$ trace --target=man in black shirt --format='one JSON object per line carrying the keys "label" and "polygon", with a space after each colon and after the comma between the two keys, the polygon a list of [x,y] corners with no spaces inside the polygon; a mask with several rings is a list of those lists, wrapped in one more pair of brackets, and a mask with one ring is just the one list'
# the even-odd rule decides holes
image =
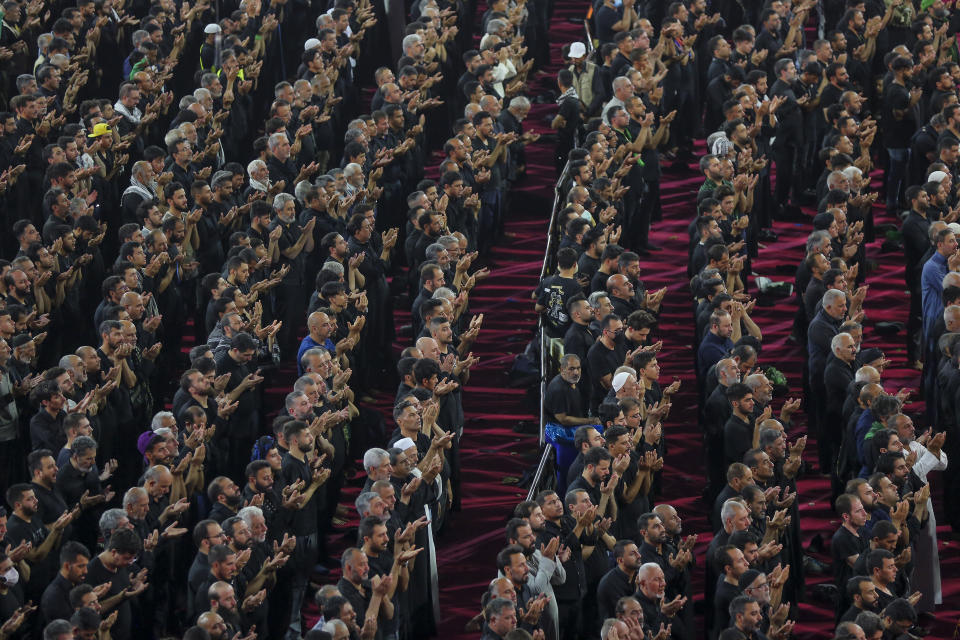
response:
{"label": "man in black shirt", "polygon": [[752,391],[749,386],[743,383],[734,383],[727,388],[727,398],[732,408],[732,414],[724,426],[724,458],[727,465],[741,461],[745,453],[752,447],[754,428],[752,412],[754,403]]}
{"label": "man in black shirt", "polygon": [[111,630],[111,636],[120,640],[130,640],[133,615],[130,600],[144,591],[148,586],[146,569],[141,569],[134,564],[137,557],[143,550],[143,542],[132,529],[118,529],[110,536],[106,550],[91,560],[87,568],[86,583],[95,587],[109,583],[107,594],[99,599],[103,610],[116,610],[118,614],[117,620]]}
{"label": "man in black shirt", "polygon": [[263,380],[251,363],[258,346],[256,340],[248,334],[242,332],[231,338],[230,349],[217,359],[217,376],[230,374],[225,390],[229,404],[238,403],[237,409],[228,418],[228,467],[233,477],[241,477],[249,457],[251,446],[259,431],[259,399],[254,387]]}
{"label": "man in black shirt", "polygon": [[718,566],[722,568],[722,579],[718,581],[715,588],[713,630],[716,634],[730,626],[729,608],[731,603],[741,592],[739,585],[739,578],[750,568],[741,550],[735,546],[729,544],[717,549],[715,561]]}
{"label": "man in black shirt", "polygon": [[569,327],[566,306],[568,302],[575,294],[582,293],[582,284],[576,279],[577,269],[577,254],[574,249],[566,247],[559,250],[557,254],[557,273],[549,276],[540,282],[534,294],[536,311],[541,314],[544,321],[544,328],[551,337],[562,338]]}
{"label": "man in black shirt", "polygon": [[661,626],[671,627],[671,639],[680,640],[685,637],[686,631],[680,619],[675,616],[686,603],[688,599],[679,595],[670,601],[666,601],[666,581],[662,569],[655,563],[646,563],[639,568],[637,577],[638,587],[636,597],[643,609],[644,629],[652,633],[658,633]]}
{"label": "man in black shirt", "polygon": [[583,106],[573,86],[574,79],[572,72],[568,69],[561,69],[557,76],[557,81],[561,94],[557,101],[560,110],[551,122],[551,128],[558,131],[558,139],[555,152],[555,164],[558,174],[562,171],[567,161],[568,154],[574,147],[577,134],[582,127],[582,112]]}
{"label": "man in black shirt", "polygon": [[847,582],[846,589],[846,596],[848,600],[852,602],[849,608],[840,618],[840,622],[853,622],[859,614],[864,611],[869,611],[875,613],[879,613],[878,600],[878,596],[874,585],[871,579],[866,576],[860,575],[852,578]]}
{"label": "man in black shirt", "polygon": [[840,528],[833,535],[830,547],[833,560],[833,570],[835,583],[839,589],[845,588],[847,582],[853,575],[852,568],[861,554],[868,548],[869,542],[866,535],[861,535],[862,527],[866,524],[868,516],[859,498],[849,494],[841,494],[835,502],[835,510],[842,521]]}
{"label": "man in black shirt", "polygon": [[14,548],[25,542],[32,544],[32,548],[25,557],[31,564],[31,576],[22,589],[29,600],[39,601],[45,588],[54,577],[57,570],[58,550],[62,534],[76,516],[78,509],[65,512],[48,527],[44,524],[39,516],[39,504],[32,485],[18,484],[10,487],[6,495],[7,503],[14,509],[7,522],[6,542]]}
{"label": "man in black shirt", "polygon": [[90,552],[81,543],[71,541],[64,544],[59,554],[60,570],[55,578],[44,590],[41,600],[41,612],[43,619],[46,623],[58,619],[69,619],[73,613],[73,608],[70,603],[69,591],[85,580],[87,573],[87,568],[90,558]]}
{"label": "man in black shirt", "polygon": [[296,538],[296,548],[289,563],[294,569],[289,633],[299,633],[301,626],[300,616],[302,603],[311,571],[318,558],[319,545],[318,516],[322,507],[320,500],[324,493],[316,490],[329,478],[330,470],[320,467],[320,459],[315,456],[315,436],[304,422],[293,420],[284,425],[283,433],[289,448],[282,461],[282,475],[285,485],[290,485],[302,480],[304,488],[304,506],[294,513],[291,532]]}
{"label": "man in black shirt", "polygon": [[882,142],[890,158],[890,163],[887,173],[887,189],[886,204],[888,213],[896,215],[900,202],[900,196],[905,183],[907,165],[909,158],[910,139],[917,127],[917,123],[914,108],[924,94],[920,86],[912,87],[913,64],[911,60],[900,55],[889,64],[893,77],[885,84],[882,99]]}
{"label": "man in black shirt", "polygon": [[617,602],[621,597],[630,595],[635,591],[634,584],[636,572],[640,565],[640,556],[637,546],[632,540],[624,539],[617,542],[613,551],[613,557],[616,564],[600,581],[597,592],[597,599],[600,618],[604,620],[615,616]]}
{"label": "man in black shirt", "polygon": [[602,332],[600,336],[589,350],[587,359],[592,387],[590,407],[592,411],[603,401],[612,385],[613,375],[617,368],[623,365],[626,352],[622,345],[623,322],[617,314],[611,313],[601,319],[600,323]]}
{"label": "man in black shirt", "polygon": [[296,353],[295,329],[301,323],[307,297],[303,293],[306,271],[306,258],[314,249],[314,238],[313,231],[317,218],[310,218],[302,228],[296,221],[296,203],[294,198],[288,194],[282,193],[276,196],[273,205],[277,215],[271,224],[270,232],[279,227],[283,230],[278,242],[280,257],[279,266],[285,269],[278,295],[274,298],[277,307],[275,311],[277,318],[283,322],[278,337],[283,354]]}
{"label": "man in black shirt", "polygon": [[576,354],[565,354],[561,359],[561,366],[560,373],[551,380],[547,387],[544,397],[544,404],[548,420],[565,426],[572,427],[593,423],[592,419],[585,417],[586,413],[583,409],[582,395],[580,387],[581,373],[581,360]]}
{"label": "man in black shirt", "polygon": [[786,204],[793,187],[795,199],[802,187],[800,180],[802,172],[795,171],[794,158],[803,145],[803,116],[801,108],[808,101],[805,96],[798,98],[794,88],[797,74],[795,65],[792,59],[784,58],[777,61],[773,68],[777,79],[770,88],[770,98],[782,100],[776,112],[777,124],[776,134],[773,142],[774,160],[777,170],[776,192],[774,196],[774,202]]}
{"label": "man in black shirt", "polygon": [[31,393],[31,402],[40,409],[30,422],[30,436],[32,448],[59,452],[66,442],[66,437],[62,427],[66,412],[63,408],[66,400],[55,381],[49,380],[40,383]]}
{"label": "man in black shirt", "polygon": [[922,303],[922,287],[921,283],[922,271],[925,262],[924,258],[932,245],[929,232],[931,221],[930,217],[929,196],[922,186],[914,185],[906,189],[905,197],[910,206],[901,226],[901,230],[906,261],[905,278],[907,287],[910,292],[910,303],[906,330],[907,334],[907,362],[915,367],[921,355]]}

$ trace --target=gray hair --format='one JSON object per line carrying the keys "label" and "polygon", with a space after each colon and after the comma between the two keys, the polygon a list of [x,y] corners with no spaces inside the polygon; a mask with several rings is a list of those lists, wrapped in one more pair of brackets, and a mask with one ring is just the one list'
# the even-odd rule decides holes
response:
{"label": "gray hair", "polygon": [[154,481],[164,474],[169,474],[170,472],[166,466],[162,465],[156,465],[147,469],[143,476],[145,481]]}
{"label": "gray hair", "polygon": [[322,630],[323,631],[335,637],[338,632],[345,632],[349,633],[349,629],[343,621],[339,619],[332,619],[324,623]]}
{"label": "gray hair", "polygon": [[725,501],[722,506],[721,513],[721,522],[724,526],[727,520],[736,516],[742,510],[746,510],[747,508],[739,498],[732,498]]}
{"label": "gray hair", "polygon": [[208,87],[212,85],[219,80],[218,76],[216,74],[207,72],[209,73],[204,73],[201,77],[201,85],[204,87]]}
{"label": "gray hair", "polygon": [[249,162],[247,166],[247,172],[251,177],[254,172],[266,167],[266,163],[261,159],[257,158]]}
{"label": "gray hair", "polygon": [[69,621],[62,619],[55,619],[47,624],[43,632],[43,640],[59,640],[62,635],[73,635],[73,626]]}
{"label": "gray hair", "polygon": [[177,128],[173,128],[167,132],[164,136],[164,146],[171,147],[181,141],[183,137],[180,132]]}
{"label": "gray hair", "polygon": [[285,408],[288,410],[294,406],[295,401],[302,397],[305,397],[305,394],[301,391],[293,391],[287,394],[285,398]]}
{"label": "gray hair", "polygon": [[855,374],[854,381],[860,383],[860,382],[865,383],[870,382],[875,376],[879,376],[877,370],[873,367],[868,365],[864,365],[857,370]]}
{"label": "gray hair", "polygon": [[759,433],[758,445],[761,449],[765,449],[766,447],[771,445],[783,435],[778,430],[770,428],[762,428]]}
{"label": "gray hair", "polygon": [[252,524],[254,517],[264,518],[262,509],[257,506],[248,506],[241,509],[236,515],[246,524],[248,528],[252,527]]}
{"label": "gray hair", "polygon": [[365,136],[365,131],[359,128],[349,128],[344,135],[344,143],[347,144],[360,138]]}
{"label": "gray hair", "polygon": [[306,206],[306,199],[307,193],[312,187],[308,180],[303,180],[297,184],[294,190],[294,194],[297,200],[302,205]]}
{"label": "gray hair", "polygon": [[311,377],[307,375],[305,375],[298,378],[295,382],[293,387],[294,391],[298,392],[302,392],[307,387],[311,385],[315,385],[316,381]]}
{"label": "gray hair", "polygon": [[151,424],[151,430],[155,432],[159,429],[163,428],[161,423],[162,419],[171,418],[177,421],[173,413],[168,411],[159,411],[153,418]]}
{"label": "gray hair", "polygon": [[198,102],[208,99],[212,99],[212,95],[209,89],[203,88],[202,87],[194,90],[193,95],[196,98]]}
{"label": "gray hair", "polygon": [[444,246],[438,242],[434,242],[426,247],[425,254],[428,261],[436,261],[438,256],[441,252],[447,250]]}
{"label": "gray hair", "polygon": [[369,514],[370,504],[374,498],[380,498],[378,493],[371,491],[366,491],[359,494],[355,501],[355,506],[357,511],[361,518],[365,517],[368,512]]}
{"label": "gray hair", "polygon": [[754,391],[759,387],[767,380],[765,374],[761,373],[756,373],[749,375],[743,379],[744,384],[746,384]]}
{"label": "gray hair", "polygon": [[494,105],[499,106],[499,103],[497,97],[489,94],[482,96],[479,103],[482,109],[489,111],[488,105]]}
{"label": "gray hair", "polygon": [[612,81],[612,87],[614,91],[624,88],[631,87],[633,86],[629,79],[624,76],[619,76]]}
{"label": "gray hair", "polygon": [[285,207],[287,202],[295,201],[294,197],[287,193],[280,193],[275,196],[273,204],[274,209],[279,212]]}
{"label": "gray hair", "polygon": [[473,117],[482,110],[479,104],[471,102],[464,107],[464,117],[472,121]]}
{"label": "gray hair", "polygon": [[858,178],[862,177],[862,169],[852,165],[842,170],[843,175],[849,180],[853,180],[854,178]]}
{"label": "gray hair", "polygon": [[843,291],[835,289],[830,289],[824,293],[822,300],[822,306],[824,307],[835,304],[841,297],[845,299],[846,295]]}
{"label": "gray hair", "polygon": [[149,39],[150,35],[146,30],[138,29],[132,33],[131,37],[131,41],[134,47],[135,48],[139,47],[140,44]]}
{"label": "gray hair", "polygon": [[422,39],[418,34],[409,34],[403,38],[402,43],[402,48],[405,52],[407,48],[416,44],[421,43]]}
{"label": "gray hair", "polygon": [[282,142],[288,141],[286,133],[282,132],[277,132],[270,135],[268,139],[268,146],[271,151],[278,147]]}
{"label": "gray hair", "polygon": [[322,347],[313,347],[304,352],[300,359],[301,367],[306,368],[309,363],[309,359],[314,356],[320,357],[328,353],[326,349]]}
{"label": "gray hair", "polygon": [[508,26],[507,22],[499,18],[495,18],[488,21],[486,31],[486,35],[497,34],[504,28]]}
{"label": "gray hair", "polygon": [[346,178],[350,178],[358,174],[363,175],[363,168],[359,164],[351,162],[347,164],[344,168],[344,175]]}
{"label": "gray hair", "polygon": [[340,263],[332,260],[325,263],[320,271],[327,271],[339,275],[344,275],[344,266]]}
{"label": "gray hair", "polygon": [[828,175],[827,180],[827,185],[829,189],[834,189],[842,181],[846,179],[846,177],[843,172],[838,170],[834,170]]}
{"label": "gray hair", "polygon": [[853,338],[850,334],[845,332],[842,332],[835,335],[831,340],[831,351],[835,353],[841,349],[843,345],[843,341],[844,337],[849,338],[852,342]]}
{"label": "gray hair", "polygon": [[444,235],[437,239],[437,242],[442,245],[447,249],[455,248],[459,248],[459,242],[455,236],[451,235]]}
{"label": "gray hair", "polygon": [[191,94],[187,94],[182,97],[179,102],[178,105],[181,110],[185,110],[186,109],[193,104],[197,103],[198,99]]}
{"label": "gray hair", "polygon": [[592,308],[598,308],[600,305],[600,301],[604,298],[609,298],[608,292],[603,291],[594,291],[588,298],[588,302]]}
{"label": "gray hair", "polygon": [[[54,37],[53,33],[43,33],[37,37],[37,45],[39,51],[46,51]],[[31,78],[34,76],[27,74],[21,74]]]}
{"label": "gray hair", "polygon": [[363,464],[365,471],[369,472],[374,467],[378,467],[384,464],[385,460],[389,461],[389,454],[385,449],[375,447],[366,451],[363,457]]}
{"label": "gray hair", "polygon": [[73,354],[69,354],[62,357],[61,358],[58,363],[58,366],[70,370],[75,366],[80,363],[81,359],[77,356]]}
{"label": "gray hair", "polygon": [[141,487],[132,487],[124,494],[122,502],[124,508],[126,508],[133,504],[135,500],[142,498],[147,496],[146,490]]}
{"label": "gray hair", "polygon": [[440,287],[433,292],[431,299],[445,299],[451,302],[456,298],[456,294],[452,290],[447,287]]}
{"label": "gray hair", "polygon": [[518,109],[527,110],[531,108],[531,104],[529,99],[524,96],[517,96],[512,98],[509,104],[509,109]]}
{"label": "gray hair", "polygon": [[132,174],[140,181],[140,176],[143,176],[146,171],[151,167],[149,163],[143,160],[135,162],[131,170]]}
{"label": "gray hair", "polygon": [[113,508],[104,511],[99,520],[98,525],[104,536],[108,538],[110,534],[117,529],[123,520],[130,520],[124,509],[118,508]]}
{"label": "gray hair", "polygon": [[828,232],[824,230],[819,230],[817,231],[813,231],[808,237],[806,243],[806,253],[811,253],[825,241],[830,241],[830,236]]}

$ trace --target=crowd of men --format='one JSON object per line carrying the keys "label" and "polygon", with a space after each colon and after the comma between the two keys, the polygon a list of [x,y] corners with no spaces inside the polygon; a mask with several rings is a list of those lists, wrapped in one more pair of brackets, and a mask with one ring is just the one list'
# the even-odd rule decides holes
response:
{"label": "crowd of men", "polygon": [[[180,637],[191,640],[403,639],[432,637],[438,621],[434,538],[460,507],[459,443],[464,427],[463,399],[484,317],[470,312],[470,289],[490,274],[477,257],[499,240],[512,184],[525,173],[524,146],[538,137],[522,129],[532,101],[523,94],[534,64],[547,62],[547,7],[495,0],[480,15],[476,3],[252,0],[81,0],[62,2],[3,2],[0,32],[0,217],[0,511],[0,638],[109,639]],[[344,551],[326,543],[358,520],[356,542]],[[362,468],[367,480],[358,498],[345,499],[344,484]],[[386,416],[373,407],[374,393],[392,399]]]}
{"label": "crowd of men", "polygon": [[[960,486],[947,454],[960,443],[957,405],[960,377],[960,266],[957,182],[960,115],[956,37],[960,13],[939,0],[877,0],[739,2],[607,0],[594,6],[591,24],[597,43],[565,44],[555,128],[562,197],[553,270],[533,294],[546,337],[563,343],[563,355],[542,399],[550,437],[558,443],[559,485],[515,507],[497,563],[500,576],[484,595],[487,638],[504,638],[515,625],[556,638],[785,639],[791,634],[801,600],[815,597],[833,607],[834,617],[809,623],[835,625],[835,639],[923,637],[942,598],[931,473],[945,470],[941,486],[948,496]],[[648,232],[662,217],[659,194],[660,168],[697,162],[704,179],[689,204],[688,275],[698,406],[709,531],[686,531],[674,506],[662,500],[671,406],[681,383],[661,379],[662,346],[672,338],[656,329],[666,290],[650,291],[641,278],[645,259],[664,261]],[[782,354],[764,353],[763,329],[752,317],[757,293],[751,261],[764,249],[776,250],[773,221],[799,222],[809,233],[790,297],[777,302],[796,309],[791,341],[806,352],[803,376],[788,382],[768,367]],[[874,335],[864,330],[866,292],[878,265],[866,257],[866,244],[905,254],[910,316],[906,326],[880,322]],[[839,527],[830,540],[802,538],[797,479],[819,474],[830,479]],[[910,414],[912,391],[884,384],[887,357],[870,341],[905,330],[908,366],[922,372],[924,413]],[[704,574],[703,626],[695,627],[691,574]],[[960,527],[958,502],[947,497],[942,506],[954,531]],[[805,591],[806,577],[832,572],[833,582]],[[712,534],[705,554],[693,553],[698,534]],[[883,204],[896,226],[873,221]],[[706,139],[706,152],[694,157],[694,139]],[[882,168],[882,185],[876,190],[869,174]],[[823,564],[809,553],[825,553],[833,562]],[[565,462],[567,442],[577,457]]]}

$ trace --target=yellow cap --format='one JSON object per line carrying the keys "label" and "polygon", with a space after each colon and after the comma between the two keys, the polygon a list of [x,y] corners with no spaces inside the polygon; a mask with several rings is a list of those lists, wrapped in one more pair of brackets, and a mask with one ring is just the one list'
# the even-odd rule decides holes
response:
{"label": "yellow cap", "polygon": [[109,124],[104,122],[94,124],[93,131],[86,137],[93,138],[99,137],[111,131]]}

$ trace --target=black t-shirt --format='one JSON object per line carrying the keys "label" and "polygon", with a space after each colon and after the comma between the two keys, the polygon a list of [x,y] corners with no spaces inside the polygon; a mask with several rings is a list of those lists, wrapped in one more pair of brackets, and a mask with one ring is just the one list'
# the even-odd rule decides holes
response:
{"label": "black t-shirt", "polygon": [[590,348],[595,343],[595,337],[590,331],[587,325],[580,325],[572,322],[564,337],[564,354],[576,354],[581,360],[581,370],[585,369],[585,361]]}
{"label": "black t-shirt", "polygon": [[39,506],[37,515],[44,524],[49,524],[57,520],[68,508],[67,504],[56,485],[52,490],[35,483],[30,483],[38,500]]}
{"label": "black t-shirt", "polygon": [[[39,515],[35,515],[28,521],[24,521],[15,514],[11,514],[8,519],[8,526],[6,542],[14,547],[25,541],[30,542],[34,549],[38,548],[46,539],[50,531],[45,527]],[[39,601],[43,591],[56,574],[58,569],[59,553],[59,547],[55,546],[43,559],[31,564],[31,571],[30,580],[24,586],[24,592],[29,599]]]}
{"label": "black t-shirt", "polygon": [[552,337],[558,337],[562,338],[570,323],[566,308],[567,301],[574,295],[582,292],[581,286],[575,279],[562,277],[557,273],[544,279],[538,286],[535,292],[537,303],[546,309],[543,311],[544,325]]}
{"label": "black t-shirt", "polygon": [[[291,528],[294,535],[309,535],[317,532],[317,522],[318,510],[315,502],[321,494],[326,492],[316,491],[308,504],[295,512]],[[290,485],[302,479],[307,487],[312,483],[312,474],[308,464],[297,459],[288,452],[284,455],[282,463],[282,474],[285,485]]]}
{"label": "black t-shirt", "polygon": [[753,426],[735,415],[731,415],[724,426],[724,448],[725,466],[735,462],[741,462],[744,455],[752,446],[753,430]]}
{"label": "black t-shirt", "polygon": [[[909,105],[910,101],[910,93],[906,87],[895,82],[888,82],[884,88],[882,100],[882,138],[884,146],[888,148],[908,148],[910,144],[910,139],[916,128],[915,117]],[[898,120],[894,114],[895,109],[899,111],[906,110],[902,118]]]}
{"label": "black t-shirt", "polygon": [[557,422],[556,415],[562,413],[568,416],[580,417],[585,415],[582,405],[582,395],[578,385],[574,386],[567,382],[559,374],[548,384],[544,398],[544,407],[548,421]]}
{"label": "black t-shirt", "polygon": [[855,535],[842,525],[833,536],[831,543],[831,551],[835,583],[840,590],[845,591],[847,581],[853,576],[852,567],[848,564],[846,559],[850,556],[862,554],[868,548],[869,542],[861,530],[860,535]]}
{"label": "black t-shirt", "polygon": [[604,4],[596,11],[595,18],[596,34],[601,44],[612,43],[614,38],[615,33],[612,27],[617,22],[621,20],[623,16],[623,8],[616,9],[609,7]]}
{"label": "black t-shirt", "polygon": [[[229,436],[236,438],[251,438],[256,437],[257,424],[256,419],[256,411],[258,407],[258,394],[256,388],[251,388],[242,392],[237,399],[238,409],[228,417],[229,429]],[[227,350],[216,361],[218,376],[227,373],[232,374],[225,388],[226,393],[231,393],[244,379],[247,375],[254,372],[249,363],[238,363]]]}
{"label": "black t-shirt", "polygon": [[[95,587],[108,582],[112,583],[107,593],[101,600],[105,600],[118,594],[130,586],[129,567],[119,567],[116,572],[112,572],[105,567],[98,555],[89,562],[86,583]],[[132,619],[131,602],[129,598],[124,598],[116,609],[118,613],[117,621],[111,629],[111,636],[118,640],[127,640],[130,636]]]}
{"label": "black t-shirt", "polygon": [[295,245],[299,240],[302,234],[302,229],[296,221],[284,222],[278,216],[269,227],[271,231],[279,225],[283,230],[282,234],[278,242],[278,247],[280,254],[279,267],[290,265],[290,269],[283,280],[283,284],[303,284],[305,258],[307,253],[303,250],[292,260],[286,257],[283,253]]}
{"label": "black t-shirt", "polygon": [[612,375],[615,370],[623,364],[625,353],[618,348],[608,349],[601,340],[597,340],[588,352],[588,361],[590,372],[590,378],[592,386],[591,405],[598,405],[602,402],[608,391],[600,382],[601,378],[607,375]]}
{"label": "black t-shirt", "polygon": [[558,114],[564,118],[565,122],[564,126],[558,131],[558,148],[564,150],[573,148],[575,135],[582,123],[581,113],[582,107],[580,99],[570,96],[560,101]]}

